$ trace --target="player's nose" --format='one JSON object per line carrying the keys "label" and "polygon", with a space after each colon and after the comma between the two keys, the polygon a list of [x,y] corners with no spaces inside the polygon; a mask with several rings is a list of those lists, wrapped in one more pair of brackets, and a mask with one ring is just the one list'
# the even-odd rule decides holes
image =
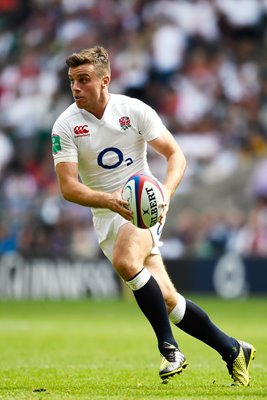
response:
{"label": "player's nose", "polygon": [[72,90],[73,92],[80,91],[79,83],[77,81],[73,81],[72,86]]}

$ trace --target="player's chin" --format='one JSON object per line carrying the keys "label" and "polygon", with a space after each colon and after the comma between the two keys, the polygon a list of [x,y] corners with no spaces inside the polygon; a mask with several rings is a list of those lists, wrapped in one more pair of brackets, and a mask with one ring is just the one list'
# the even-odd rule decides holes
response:
{"label": "player's chin", "polygon": [[75,98],[75,102],[78,108],[84,108],[85,104],[85,103],[84,99],[80,98]]}

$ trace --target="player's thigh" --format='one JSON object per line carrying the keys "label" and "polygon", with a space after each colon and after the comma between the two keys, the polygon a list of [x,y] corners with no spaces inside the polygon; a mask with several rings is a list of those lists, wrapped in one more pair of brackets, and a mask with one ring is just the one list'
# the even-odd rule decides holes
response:
{"label": "player's thigh", "polygon": [[122,277],[122,278],[127,280],[132,278],[134,276],[143,268],[144,262],[146,258],[150,253],[153,246],[153,242],[152,237],[148,229],[137,229],[134,225],[130,223],[126,223],[121,226],[118,232],[114,246],[112,263],[114,267],[119,273]]}
{"label": "player's thigh", "polygon": [[161,255],[155,255],[150,255],[146,258],[145,263],[146,268],[150,271],[151,275],[155,278],[162,292],[168,312],[169,312],[174,308],[177,303],[177,292],[175,287],[171,280],[163,262]]}

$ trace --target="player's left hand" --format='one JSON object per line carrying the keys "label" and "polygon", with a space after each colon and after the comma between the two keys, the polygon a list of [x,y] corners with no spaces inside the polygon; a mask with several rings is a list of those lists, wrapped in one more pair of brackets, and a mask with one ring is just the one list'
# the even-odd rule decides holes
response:
{"label": "player's left hand", "polygon": [[163,224],[166,218],[167,213],[169,208],[170,201],[170,197],[171,197],[170,193],[166,187],[164,185],[163,188],[165,201],[162,205],[163,210],[162,211],[159,222],[161,224]]}
{"label": "player's left hand", "polygon": [[166,203],[166,202],[162,204],[162,208],[163,208],[162,212],[160,216],[159,223],[162,224],[163,224],[166,218],[167,213],[169,208],[169,203]]}

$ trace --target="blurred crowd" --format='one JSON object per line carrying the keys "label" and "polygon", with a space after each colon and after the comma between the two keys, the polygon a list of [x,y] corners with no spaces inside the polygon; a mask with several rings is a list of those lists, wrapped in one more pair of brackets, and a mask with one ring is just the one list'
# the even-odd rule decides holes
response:
{"label": "blurred crowd", "polygon": [[[50,255],[93,258],[101,256],[96,241],[92,226],[90,210],[66,202],[60,197],[53,166],[50,137],[51,128],[56,118],[72,101],[65,65],[66,56],[77,50],[99,44],[108,48],[111,57],[112,73],[111,92],[122,93],[141,99],[156,109],[186,154],[188,165],[186,175],[174,201],[197,185],[223,181],[245,165],[251,165],[254,171],[251,187],[252,207],[247,209],[202,212],[187,208],[177,218],[176,227],[170,232],[166,229],[166,244],[164,252],[166,257],[196,256],[216,256],[226,251],[235,251],[243,255],[267,256],[267,17],[267,0],[13,0],[0,0],[0,255],[10,251],[19,251],[26,256],[43,256]],[[161,160],[150,154],[153,171],[160,178],[162,173]]]}

